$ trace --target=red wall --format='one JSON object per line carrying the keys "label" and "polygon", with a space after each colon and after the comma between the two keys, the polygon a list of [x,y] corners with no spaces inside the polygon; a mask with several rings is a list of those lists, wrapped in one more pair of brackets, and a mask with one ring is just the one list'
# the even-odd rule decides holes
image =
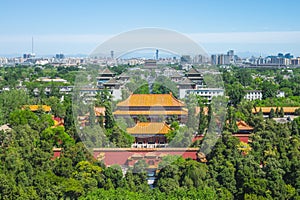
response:
{"label": "red wall", "polygon": [[[160,155],[180,155],[184,158],[190,158],[196,160],[196,154],[198,149],[196,148],[187,149],[189,150],[182,148],[181,150],[180,148],[168,150],[167,148],[163,150],[154,151],[149,149],[128,149],[128,151],[123,151],[111,150],[107,149],[95,150],[93,154],[96,159],[100,153],[104,154],[104,158],[103,160],[106,165],[112,165],[114,164],[125,165],[129,164],[127,162],[128,158],[132,156],[133,154],[136,155],[140,155],[144,158],[139,158],[147,161],[150,160],[161,160]],[[156,159],[154,158],[149,158],[145,157],[145,155],[151,153],[151,155],[157,155]],[[139,159],[132,159],[137,161]]]}
{"label": "red wall", "polygon": [[240,140],[242,142],[248,143],[249,137],[250,136],[246,135],[244,136],[237,136]]}

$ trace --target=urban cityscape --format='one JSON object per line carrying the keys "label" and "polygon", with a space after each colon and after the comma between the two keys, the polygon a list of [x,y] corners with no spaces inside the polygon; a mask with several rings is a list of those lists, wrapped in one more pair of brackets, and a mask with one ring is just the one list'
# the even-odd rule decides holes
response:
{"label": "urban cityscape", "polygon": [[[216,54],[212,54],[209,62],[207,60],[203,60],[198,56],[192,57],[189,55],[182,55],[182,57],[174,56],[161,58],[156,55],[159,51],[154,54],[153,52],[153,57],[157,62],[159,64],[172,64],[179,63],[179,61],[188,63],[192,64],[193,63],[209,63],[215,65],[229,65],[233,64],[242,67],[256,67],[260,66],[265,67],[296,67],[300,66],[300,57],[298,56],[296,57],[290,53],[279,53],[276,55],[261,56],[257,57],[253,56],[245,57],[241,57],[235,54],[234,50],[229,50],[225,53]],[[114,50],[111,51],[111,56],[107,58],[91,58],[88,56],[74,57],[66,56],[62,53],[58,53],[50,57],[37,57],[32,48],[32,53],[25,53],[17,57],[0,57],[0,66],[15,66],[20,64],[25,65],[44,65],[49,64],[57,66],[77,66],[85,64],[92,64],[97,63],[99,64],[112,66],[116,64],[127,64],[129,65],[144,64],[147,58],[141,56],[134,58],[126,59],[114,59]]]}
{"label": "urban cityscape", "polygon": [[298,2],[283,3],[275,0],[272,9],[263,12],[256,9],[270,6],[270,2],[254,0],[251,4],[233,0],[226,2],[210,1],[139,2],[135,0],[106,2],[91,1],[74,3],[57,1],[40,3],[14,1],[0,3],[4,8],[0,15],[4,19],[0,24],[3,30],[0,34],[0,199],[122,199],[126,200],[199,199],[244,199],[248,200],[287,199],[300,199],[300,44],[297,10]]}

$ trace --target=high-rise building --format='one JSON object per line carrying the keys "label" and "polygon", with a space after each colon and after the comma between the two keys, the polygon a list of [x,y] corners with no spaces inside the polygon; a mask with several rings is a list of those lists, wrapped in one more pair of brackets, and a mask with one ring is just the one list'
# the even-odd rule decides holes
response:
{"label": "high-rise building", "polygon": [[114,59],[114,51],[112,49],[111,54],[111,59]]}
{"label": "high-rise building", "polygon": [[264,59],[264,58],[260,56],[257,60],[257,63],[255,64],[259,65],[266,64],[266,59]]}
{"label": "high-rise building", "polygon": [[211,55],[211,64],[216,65],[228,65],[232,62],[234,61],[234,52],[235,51],[231,50],[226,53],[228,54],[221,54],[217,55],[215,54]]}
{"label": "high-rise building", "polygon": [[300,57],[296,57],[298,58],[292,58],[291,61],[291,65],[300,65]]}
{"label": "high-rise building", "polygon": [[64,59],[65,58],[64,54],[60,53],[61,54],[56,54],[55,57],[57,59]]}
{"label": "high-rise building", "polygon": [[211,55],[211,64],[213,65],[217,65],[218,60],[218,56],[216,54],[212,54],[214,55]]}
{"label": "high-rise building", "polygon": [[201,55],[195,55],[193,59],[193,63],[198,64],[204,63],[203,62],[203,56]]}
{"label": "high-rise building", "polygon": [[293,57],[294,56],[289,53],[287,53],[283,56],[288,59],[292,59]]}
{"label": "high-rise building", "polygon": [[222,54],[221,53],[218,57],[218,64],[221,65],[226,65],[230,64],[230,60],[228,55]]}
{"label": "high-rise building", "polygon": [[284,57],[284,54],[282,53],[278,53],[277,57],[282,58]]}
{"label": "high-rise building", "polygon": [[186,64],[187,63],[191,63],[192,60],[190,55],[182,55],[181,59],[181,63]]}
{"label": "high-rise building", "polygon": [[234,63],[235,60],[234,55],[234,50],[230,50],[227,52],[227,56],[229,56],[229,59],[230,63]]}
{"label": "high-rise building", "polygon": [[31,54],[23,54],[23,58],[26,59],[30,58],[31,56]]}
{"label": "high-rise building", "polygon": [[234,55],[234,50],[229,50],[227,53],[227,55],[231,57],[231,59]]}

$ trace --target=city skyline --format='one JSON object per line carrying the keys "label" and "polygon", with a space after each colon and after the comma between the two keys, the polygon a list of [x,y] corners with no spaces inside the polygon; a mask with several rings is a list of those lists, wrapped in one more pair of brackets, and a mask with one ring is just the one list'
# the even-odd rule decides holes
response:
{"label": "city skyline", "polygon": [[300,56],[300,26],[297,21],[297,9],[300,3],[294,0],[284,4],[280,1],[252,1],[251,4],[234,0],[224,2],[220,1],[169,1],[159,2],[130,0],[125,2],[121,1],[105,2],[94,1],[74,3],[70,1],[37,2],[33,1],[9,1],[1,3],[4,9],[0,14],[0,24],[1,28],[0,37],[0,55],[22,54],[31,52],[31,37],[35,38],[35,52],[39,55],[46,55],[58,53],[71,54],[89,54],[103,41],[120,33],[134,29],[146,27],[153,27],[164,28],[180,32],[188,36],[204,47],[208,53],[212,54],[226,51],[233,48],[236,52],[247,52],[267,55],[290,52],[296,56]]}

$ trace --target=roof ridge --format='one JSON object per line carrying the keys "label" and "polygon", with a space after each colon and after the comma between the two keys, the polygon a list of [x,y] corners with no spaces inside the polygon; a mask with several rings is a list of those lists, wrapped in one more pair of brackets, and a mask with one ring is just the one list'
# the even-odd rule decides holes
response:
{"label": "roof ridge", "polygon": [[130,77],[128,73],[127,72],[123,72],[117,77]]}
{"label": "roof ridge", "polygon": [[[161,122],[137,122],[134,127],[128,128],[127,127],[127,132],[131,134],[142,134],[140,133],[149,134],[165,134],[170,130],[170,126],[167,125],[165,121]],[[164,132],[161,132],[162,131]]]}
{"label": "roof ridge", "polygon": [[107,68],[104,68],[104,69],[100,71],[99,69],[99,74],[114,74],[112,71]]}
{"label": "roof ridge", "polygon": [[173,93],[170,93],[166,94],[131,94],[127,99],[123,101],[118,103],[117,106],[153,106],[157,105],[166,106],[184,106],[184,103],[175,98],[172,94]]}
{"label": "roof ridge", "polygon": [[111,79],[104,83],[104,84],[115,83],[119,83],[116,78],[111,78]]}
{"label": "roof ridge", "polygon": [[184,80],[179,83],[180,84],[191,84],[191,85],[195,83],[193,82],[188,78],[185,78]]}
{"label": "roof ridge", "polygon": [[179,71],[176,71],[172,73],[171,77],[183,77],[177,72]]}
{"label": "roof ridge", "polygon": [[201,73],[195,69],[196,68],[191,67],[187,72],[187,74],[192,73]]}

